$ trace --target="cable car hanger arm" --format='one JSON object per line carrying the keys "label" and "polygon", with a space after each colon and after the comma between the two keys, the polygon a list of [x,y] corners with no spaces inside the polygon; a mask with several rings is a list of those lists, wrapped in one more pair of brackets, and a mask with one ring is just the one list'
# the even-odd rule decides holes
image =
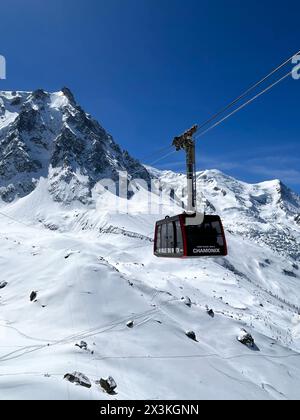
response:
{"label": "cable car hanger arm", "polygon": [[193,137],[196,133],[198,129],[198,125],[194,125],[193,127],[185,132],[180,136],[174,138],[172,146],[173,145],[177,151],[185,150],[186,154],[186,161],[187,183],[187,214],[191,216],[186,219],[186,225],[199,225],[203,223],[204,219],[204,212],[200,213],[197,212],[197,197],[196,174],[196,160],[195,145],[195,141]]}

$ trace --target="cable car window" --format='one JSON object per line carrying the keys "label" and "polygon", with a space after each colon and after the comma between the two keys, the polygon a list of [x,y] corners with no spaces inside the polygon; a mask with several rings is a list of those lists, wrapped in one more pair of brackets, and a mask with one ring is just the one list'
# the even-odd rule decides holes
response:
{"label": "cable car window", "polygon": [[195,247],[216,247],[218,248],[224,246],[224,242],[221,225],[219,221],[215,221],[211,222],[206,220],[202,225],[196,226],[190,226],[186,227],[189,246],[190,251],[193,252]]}
{"label": "cable car window", "polygon": [[217,238],[218,234],[216,229],[214,228],[213,227],[211,223],[205,223],[204,226],[204,230],[203,241],[204,245],[215,246],[217,242]]}
{"label": "cable car window", "polygon": [[219,221],[216,221],[211,223],[213,230],[214,228],[217,232],[217,233],[221,235],[222,233],[222,231],[221,226]]}
{"label": "cable car window", "polygon": [[212,227],[217,233],[217,244],[222,247],[223,245],[224,247],[224,241],[222,231],[221,225],[219,221],[214,221],[216,222],[212,222]]}
{"label": "cable car window", "polygon": [[167,253],[167,224],[163,224],[161,228],[161,253]]}
{"label": "cable car window", "polygon": [[204,223],[203,225],[197,226],[192,226],[186,227],[187,232],[188,240],[191,246],[197,245],[200,246],[215,246],[217,242],[218,234],[216,230],[212,228],[212,227],[211,223]]}
{"label": "cable car window", "polygon": [[223,247],[224,245],[224,240],[222,236],[218,236],[217,241],[218,246]]}
{"label": "cable car window", "polygon": [[180,222],[179,220],[175,222],[176,236],[176,245],[175,243],[176,250],[175,248],[176,254],[183,254],[183,247],[184,249],[183,242],[183,238],[181,226]]}
{"label": "cable car window", "polygon": [[161,247],[162,249],[161,242],[162,234],[161,236],[162,227],[160,224],[157,229],[157,237],[156,248],[157,252],[161,253]]}
{"label": "cable car window", "polygon": [[167,226],[167,253],[172,254],[174,253],[175,247],[175,240],[174,227],[173,223],[168,223]]}

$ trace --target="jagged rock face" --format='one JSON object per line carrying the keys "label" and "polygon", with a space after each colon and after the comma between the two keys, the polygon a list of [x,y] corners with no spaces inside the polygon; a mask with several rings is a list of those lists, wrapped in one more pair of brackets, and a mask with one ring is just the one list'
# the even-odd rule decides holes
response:
{"label": "jagged rock face", "polygon": [[109,134],[94,120],[77,105],[73,95],[69,89],[65,88],[61,92],[49,93],[39,90],[30,93],[24,92],[0,92],[0,197],[8,203],[18,197],[22,197],[33,191],[40,177],[49,177],[49,189],[55,200],[69,202],[76,200],[86,203],[90,200],[92,189],[97,182],[105,177],[118,181],[119,171],[126,171],[135,177],[150,182],[150,176],[145,168],[117,145]]}

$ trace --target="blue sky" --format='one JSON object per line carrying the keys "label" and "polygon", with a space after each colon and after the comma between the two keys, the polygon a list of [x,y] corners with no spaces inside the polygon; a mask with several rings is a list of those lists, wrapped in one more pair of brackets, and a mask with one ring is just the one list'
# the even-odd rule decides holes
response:
{"label": "blue sky", "polygon": [[[1,5],[0,52],[7,60],[7,81],[0,80],[0,90],[32,90],[40,87],[52,91],[68,85],[83,108],[97,118],[122,146],[141,159],[171,142],[173,137],[195,123],[200,123],[285,59],[300,50],[299,33],[300,1],[277,1],[195,0],[11,0]],[[202,138],[197,144],[198,169],[217,168],[246,181],[253,182],[276,178],[280,178],[300,193],[300,162],[299,117],[300,80],[288,79],[269,93]],[[184,155],[176,155],[158,164],[161,168],[184,169]],[[155,157],[145,162],[150,164]]]}

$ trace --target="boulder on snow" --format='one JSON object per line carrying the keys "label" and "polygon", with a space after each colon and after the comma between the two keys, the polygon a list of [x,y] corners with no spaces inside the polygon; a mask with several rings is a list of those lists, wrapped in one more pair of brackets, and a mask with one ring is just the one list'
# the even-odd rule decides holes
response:
{"label": "boulder on snow", "polygon": [[36,300],[37,296],[37,292],[36,291],[32,291],[30,295],[30,301],[32,302]]}
{"label": "boulder on snow", "polygon": [[249,333],[244,329],[242,329],[237,339],[238,339],[239,342],[248,347],[254,348],[253,347],[255,346],[255,342],[253,338],[250,333]]}
{"label": "boulder on snow", "polygon": [[187,337],[192,340],[196,342],[198,342],[197,337],[194,331],[187,331],[186,334]]}
{"label": "boulder on snow", "polygon": [[75,347],[77,347],[84,351],[89,352],[92,356],[94,353],[94,351],[89,349],[88,345],[85,341],[81,341],[78,345],[78,343],[75,344]]}
{"label": "boulder on snow", "polygon": [[190,307],[192,306],[192,302],[190,298],[188,297],[184,297],[186,298],[182,298],[183,301],[186,306]]}
{"label": "boulder on snow", "polygon": [[87,350],[88,348],[88,346],[86,342],[82,341],[81,340],[80,344],[75,344],[76,347],[78,347],[83,350]]}
{"label": "boulder on snow", "polygon": [[214,318],[215,314],[213,310],[208,308],[207,306],[207,314],[212,318]]}
{"label": "boulder on snow", "polygon": [[66,374],[64,377],[64,379],[68,380],[70,382],[83,387],[87,388],[91,388],[91,383],[88,377],[83,374],[79,372],[75,372],[71,374]]}
{"label": "boulder on snow", "polygon": [[292,271],[284,269],[283,272],[283,274],[289,277],[296,278],[297,278],[297,275]]}
{"label": "boulder on snow", "polygon": [[112,394],[114,394],[117,387],[117,385],[114,379],[115,378],[110,377],[106,379],[101,378],[99,383],[101,387],[102,387],[104,391],[111,395]]}
{"label": "boulder on snow", "polygon": [[5,288],[8,284],[8,283],[4,281],[5,282],[0,282],[0,289],[1,289]]}
{"label": "boulder on snow", "polygon": [[128,321],[126,325],[127,325],[128,328],[132,329],[134,326],[134,321]]}

